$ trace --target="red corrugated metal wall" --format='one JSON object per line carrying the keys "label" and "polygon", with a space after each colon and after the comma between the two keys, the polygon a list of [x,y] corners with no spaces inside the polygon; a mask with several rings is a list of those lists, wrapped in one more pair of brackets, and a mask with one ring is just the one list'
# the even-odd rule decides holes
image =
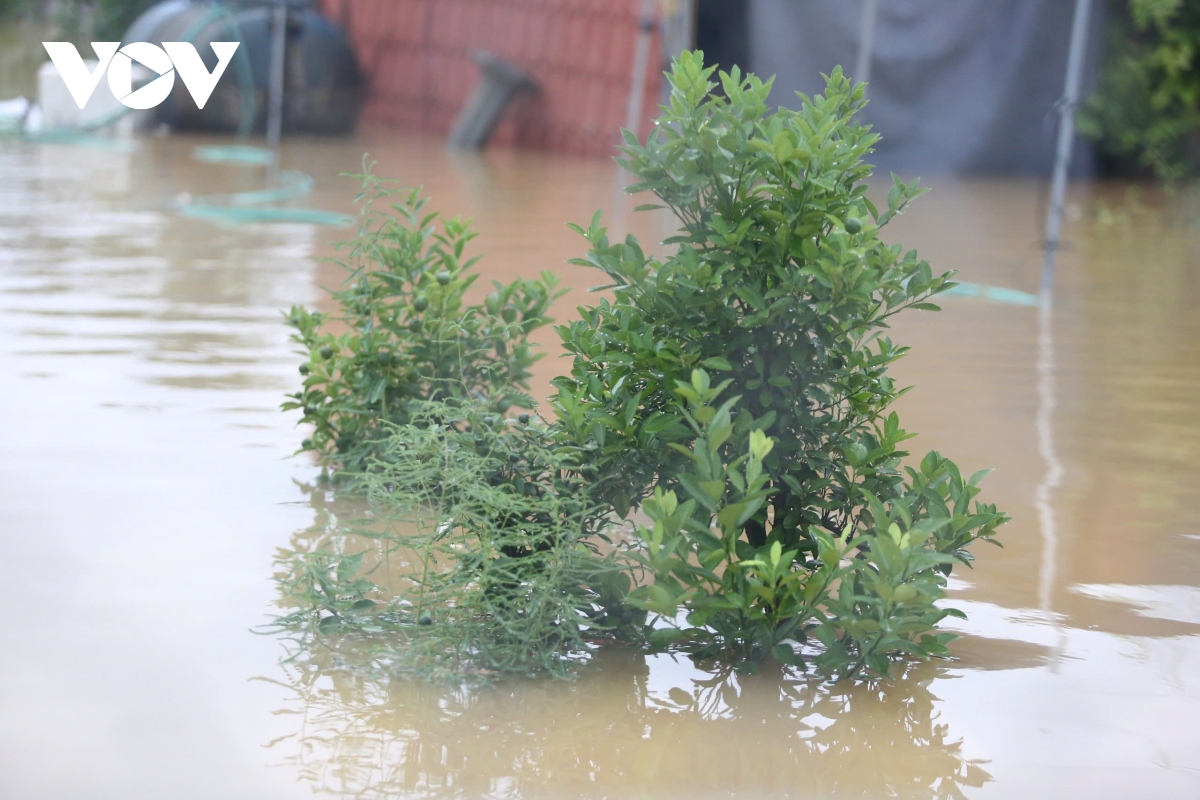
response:
{"label": "red corrugated metal wall", "polygon": [[[612,155],[625,121],[642,0],[322,0],[324,13],[347,28],[369,83],[370,92],[364,115],[367,121],[441,133],[447,132],[477,82],[478,69],[470,57],[474,49],[488,50],[518,65],[534,77],[542,91],[515,102],[493,137],[492,143],[585,155]],[[656,111],[661,74],[660,41],[655,33],[648,64],[641,135],[646,133]]]}

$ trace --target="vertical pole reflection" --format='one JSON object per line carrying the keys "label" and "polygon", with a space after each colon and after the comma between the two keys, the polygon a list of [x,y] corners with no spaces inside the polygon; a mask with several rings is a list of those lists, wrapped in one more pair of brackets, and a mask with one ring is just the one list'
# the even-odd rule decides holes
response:
{"label": "vertical pole reflection", "polygon": [[[1053,300],[1050,288],[1044,286],[1040,298],[1038,320],[1038,357],[1036,362],[1038,403],[1035,425],[1039,453],[1046,464],[1046,471],[1035,491],[1035,506],[1038,512],[1042,538],[1041,568],[1039,574],[1038,597],[1039,609],[1048,615],[1052,614],[1052,596],[1057,570],[1058,535],[1052,498],[1053,492],[1061,483],[1063,469],[1056,452],[1053,431],[1053,417],[1056,406],[1053,330]],[[1044,268],[1053,271],[1054,249],[1048,249]]]}

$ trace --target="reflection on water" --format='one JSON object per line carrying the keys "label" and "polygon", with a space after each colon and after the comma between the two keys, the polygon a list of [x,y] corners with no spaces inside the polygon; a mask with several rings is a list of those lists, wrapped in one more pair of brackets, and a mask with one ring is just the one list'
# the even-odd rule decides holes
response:
{"label": "reflection on water", "polygon": [[[1064,470],[1055,445],[1054,419],[1058,401],[1055,368],[1054,321],[1054,267],[1059,243],[1055,240],[1047,249],[1043,263],[1041,292],[1039,298],[1037,322],[1038,338],[1038,353],[1036,363],[1038,405],[1035,424],[1039,454],[1045,465],[1044,473],[1035,490],[1034,503],[1037,509],[1042,542],[1038,583],[1038,608],[1048,618],[1056,623],[1062,620],[1054,613],[1052,598],[1058,571],[1059,537],[1054,495],[1063,480]],[[1061,635],[1056,659],[1061,654],[1063,639]],[[1054,231],[1058,230],[1058,221],[1053,221]]]}
{"label": "reflection on water", "polygon": [[[955,797],[992,779],[981,758],[968,757],[941,717],[932,683],[951,678],[944,665],[916,665],[890,684],[830,686],[769,663],[753,677],[720,666],[698,666],[682,655],[644,655],[618,647],[603,647],[577,681],[512,681],[486,688],[453,688],[388,678],[362,668],[361,643],[333,638],[289,650],[281,675],[258,678],[289,690],[288,703],[275,713],[295,721],[296,732],[269,742],[281,765],[293,769],[321,793],[339,797],[719,797],[740,795],[780,797]],[[366,507],[309,483],[301,486],[314,512],[314,523],[296,532],[289,543],[292,552],[309,552],[340,538],[350,552],[372,547],[369,540],[338,536],[338,531],[354,531]],[[987,663],[1001,669],[1028,667],[1044,659],[1044,648],[993,639]]]}
{"label": "reflection on water", "polygon": [[[1200,756],[1200,356],[1200,230],[1165,225],[1162,199],[1148,192],[1135,221],[1071,224],[1059,261],[1055,299],[1052,439],[1062,478],[1052,492],[1056,569],[1046,570],[1037,498],[1047,465],[1039,448],[1038,310],[965,298],[946,299],[943,312],[900,321],[894,339],[913,346],[896,377],[916,387],[899,405],[917,449],[941,449],[971,470],[994,465],[986,497],[1013,515],[1001,548],[981,551],[975,570],[956,571],[950,593],[971,619],[956,623],[955,663],[919,666],[883,686],[823,687],[783,675],[728,676],[681,661],[608,649],[577,683],[513,683],[472,694],[394,683],[339,668],[331,654],[280,666],[280,641],[249,633],[277,608],[270,563],[278,547],[310,548],[352,509],[310,490],[317,468],[290,455],[304,434],[277,406],[299,375],[278,309],[320,299],[341,273],[321,260],[340,233],[305,225],[225,227],[179,218],[168,211],[176,196],[261,189],[260,172],[199,164],[190,157],[198,139],[147,139],[130,148],[6,147],[0,150],[0,603],[6,610],[5,644],[0,647],[0,794],[8,798],[209,798],[554,796],[1195,797]],[[346,213],[363,151],[372,152],[381,173],[426,186],[439,209],[475,218],[484,282],[558,268],[571,291],[556,314],[567,319],[596,277],[563,264],[582,249],[566,221],[585,221],[611,198],[616,169],[606,163],[498,152],[454,159],[435,141],[378,131],[356,140],[285,142],[284,162],[313,174],[318,190],[305,204]],[[1031,293],[1038,285],[1039,185],[1025,181],[942,182],[889,232],[941,268],[958,268],[965,280]],[[660,219],[620,217],[649,242],[662,238]],[[548,357],[538,364],[536,395],[569,363]],[[1071,198],[1083,208],[1124,194],[1101,187]]]}
{"label": "reflection on water", "polygon": [[594,669],[575,682],[522,683],[478,691],[453,691],[399,681],[372,680],[350,672],[325,669],[313,662],[286,665],[283,682],[295,695],[280,712],[296,720],[296,734],[270,743],[283,764],[294,768],[320,793],[340,797],[665,797],[958,797],[992,779],[981,760],[968,758],[939,713],[931,686],[939,672],[927,665],[886,686],[818,687],[768,668],[749,678],[726,670],[703,670],[667,655],[647,657],[611,650],[602,654]]}
{"label": "reflection on water", "polygon": [[1188,586],[1133,586],[1114,584],[1082,584],[1071,587],[1072,591],[1084,596],[1126,605],[1132,608],[1137,614],[1159,619],[1172,620],[1193,625],[1200,625],[1200,587]]}
{"label": "reflection on water", "polygon": [[[264,227],[249,239],[242,230],[198,226],[153,207],[165,194],[132,190],[152,182],[160,151],[95,151],[85,148],[47,146],[0,152],[0,173],[5,176],[0,198],[3,237],[4,294],[13,299],[4,309],[16,322],[20,343],[14,354],[55,364],[58,357],[101,358],[108,356],[132,356],[148,365],[140,379],[161,386],[200,389],[260,389],[264,342],[285,343],[278,333],[279,307],[290,298],[312,295],[310,271],[294,268],[297,263],[307,264],[313,248],[313,228],[296,225]],[[273,354],[278,363],[291,363],[286,346]]]}

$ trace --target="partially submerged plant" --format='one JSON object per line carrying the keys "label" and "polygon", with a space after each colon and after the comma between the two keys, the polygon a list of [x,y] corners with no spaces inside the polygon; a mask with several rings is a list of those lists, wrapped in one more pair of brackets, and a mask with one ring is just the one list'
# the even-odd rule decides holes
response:
{"label": "partially submerged plant", "polygon": [[[952,634],[933,632],[945,616],[963,616],[961,612],[934,604],[944,597],[945,577],[955,562],[970,560],[965,548],[976,538],[991,539],[992,530],[1006,519],[991,506],[971,505],[986,470],[964,481],[955,464],[931,451],[917,468],[906,467],[907,479],[885,501],[858,485],[852,515],[839,534],[816,524],[805,530],[812,543],[791,541],[773,525],[761,546],[753,546],[746,535],[747,522],[771,501],[771,473],[764,465],[776,444],[759,429],[737,435],[732,413],[737,397],[715,405],[730,381],[712,388],[706,373],[696,369],[690,382],[676,391],[687,403],[678,407],[694,435],[689,448],[671,443],[693,463],[675,475],[687,500],[659,485],[642,506],[654,525],[637,530],[646,550],[634,557],[654,575],[654,583],[635,589],[626,602],[656,613],[667,625],[646,629],[652,645],[683,645],[698,656],[730,658],[749,671],[768,653],[785,664],[802,665],[799,649],[813,638],[825,648],[813,661],[824,674],[852,677],[864,669],[881,676],[897,656],[945,656]],[[894,411],[883,425],[901,437]],[[681,609],[686,611],[686,625],[677,625]]]}
{"label": "partially submerged plant", "polygon": [[[381,454],[359,484],[370,496],[375,513],[353,534],[378,542],[365,568],[362,552],[348,556],[326,551],[289,556],[285,561],[287,589],[302,608],[282,622],[323,634],[391,631],[402,636],[396,647],[376,647],[374,657],[394,671],[421,676],[526,673],[537,670],[564,676],[591,646],[588,640],[607,635],[635,617],[620,604],[630,587],[627,566],[612,547],[601,553],[595,534],[613,523],[603,509],[592,508],[572,451],[556,442],[549,428],[526,417],[506,419],[475,402],[426,401],[416,405],[409,425],[393,427]],[[399,580],[380,577],[391,563],[407,566]]]}
{"label": "partially submerged plant", "polygon": [[[466,294],[479,275],[473,269],[478,258],[465,258],[466,245],[475,237],[466,221],[429,212],[419,190],[398,191],[372,174],[364,174],[359,198],[363,204],[358,236],[348,244],[347,277],[343,288],[331,293],[340,313],[331,316],[296,305],[286,318],[309,359],[299,367],[305,384],[283,407],[303,410],[302,422],[313,425],[313,433],[301,449],[316,451],[328,465],[358,473],[378,452],[385,423],[408,425],[414,403],[429,399],[461,398],[493,404],[501,413],[514,405],[533,406],[527,393],[530,368],[537,358],[528,342],[529,333],[548,322],[545,312],[555,296],[556,277],[544,271],[539,279],[498,283],[482,304],[467,303]],[[389,204],[386,212],[375,207],[380,202]]]}
{"label": "partially submerged plant", "polygon": [[[704,652],[755,661],[768,651],[787,658],[787,640],[803,642],[810,627],[827,647],[822,665],[832,672],[885,671],[889,655],[942,655],[945,639],[928,633],[945,614],[934,606],[954,562],[969,563],[968,546],[1008,519],[993,507],[971,502],[983,472],[964,482],[954,464],[932,452],[917,471],[900,469],[907,435],[889,406],[901,393],[886,372],[907,351],[883,335],[891,317],[907,309],[937,310],[928,299],[952,286],[950,272],[936,277],[915,252],[881,242],[878,230],[924,190],[895,178],[883,212],[866,195],[870,167],[863,160],[879,137],[853,119],[865,102],[863,89],[834,69],[824,95],[801,97],[801,109],[767,111],[770,82],[723,73],[719,96],[699,55],[685,53],[673,66],[671,102],[645,146],[628,134],[622,165],[640,181],[629,191],[649,191],[681,221],[672,252],[662,259],[647,257],[633,236],[612,244],[597,216],[583,233],[593,248],[584,262],[612,278],[613,299],[581,310],[581,319],[560,329],[566,348],[576,356],[572,375],[557,379],[553,402],[565,437],[593,454],[585,470],[619,514],[654,493],[646,508],[656,527],[644,533],[655,580],[630,599],[673,623],[678,608],[689,612],[688,636]],[[709,372],[728,379],[710,388]]]}
{"label": "partially submerged plant", "polygon": [[[884,675],[895,658],[944,656],[950,635],[933,630],[952,610],[937,607],[953,565],[970,563],[969,545],[992,534],[1008,517],[975,499],[983,471],[966,480],[951,461],[931,452],[915,467],[903,467],[905,432],[890,405],[902,393],[886,372],[907,351],[883,335],[892,316],[907,309],[937,310],[928,299],[955,284],[908,250],[881,242],[878,230],[924,190],[895,178],[883,212],[867,198],[868,154],[878,137],[854,120],[865,92],[834,70],[823,95],[801,98],[800,110],[766,109],[770,84],[732,70],[717,96],[700,53],[684,53],[670,72],[671,102],[646,145],[627,133],[622,165],[681,222],[665,258],[649,258],[633,236],[612,244],[597,215],[583,234],[592,248],[584,263],[611,278],[612,299],[580,310],[581,319],[558,330],[574,359],[572,373],[555,379],[554,423],[543,426],[501,417],[527,375],[528,350],[512,365],[507,341],[541,324],[554,282],[515,284],[501,310],[448,313],[437,326],[407,327],[412,294],[429,291],[428,264],[459,262],[463,229],[454,225],[425,252],[429,224],[399,205],[410,225],[381,228],[398,255],[387,255],[367,225],[353,251],[389,267],[338,296],[356,328],[341,339],[317,339],[311,319],[299,313],[300,339],[311,349],[338,345],[336,370],[311,372],[300,398],[322,437],[314,446],[360,473],[383,514],[430,521],[432,531],[410,540],[392,537],[387,547],[416,550],[424,567],[377,619],[429,621],[406,645],[430,671],[538,666],[559,672],[588,636],[630,633],[633,625],[648,646],[677,648],[752,670],[767,655],[796,666],[809,656],[827,676]],[[372,599],[353,575],[323,566],[347,586],[322,588],[329,626],[341,627]],[[403,369],[389,376],[355,370],[380,329]],[[639,525],[628,557],[607,546],[614,524],[640,506],[652,525]],[[350,448],[332,438],[359,429]]]}

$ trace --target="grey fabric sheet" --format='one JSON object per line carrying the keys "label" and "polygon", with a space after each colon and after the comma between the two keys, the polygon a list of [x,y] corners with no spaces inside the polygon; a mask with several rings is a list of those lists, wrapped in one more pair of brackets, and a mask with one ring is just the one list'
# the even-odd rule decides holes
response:
{"label": "grey fabric sheet", "polygon": [[[1049,174],[1052,165],[1055,124],[1053,111],[1062,92],[1074,4],[1073,0],[878,0],[866,118],[884,138],[873,158],[879,168],[906,174]],[[820,74],[840,64],[849,75],[856,67],[863,0],[749,0],[748,19],[750,65],[760,75],[776,74],[773,102],[792,105],[795,90],[811,94],[824,88]],[[1085,87],[1090,84],[1103,34],[1103,16],[1093,13]],[[1093,158],[1087,143],[1077,141],[1072,173],[1089,175]]]}

